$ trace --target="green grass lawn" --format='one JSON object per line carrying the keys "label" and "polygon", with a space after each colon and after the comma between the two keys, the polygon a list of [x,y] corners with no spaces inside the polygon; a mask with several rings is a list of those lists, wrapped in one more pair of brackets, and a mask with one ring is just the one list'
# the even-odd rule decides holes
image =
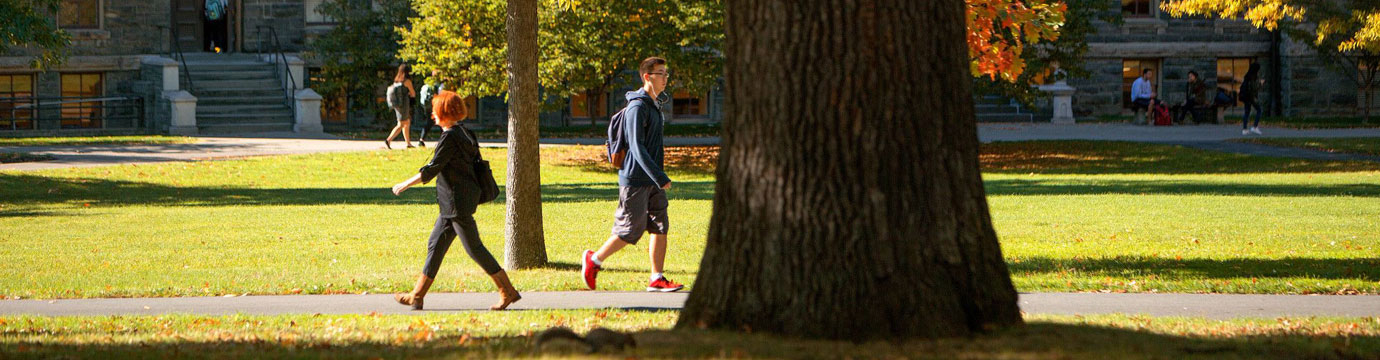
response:
{"label": "green grass lawn", "polygon": [[[268,157],[226,161],[63,169],[0,173],[0,271],[0,297],[55,298],[248,294],[397,292],[409,288],[424,259],[426,239],[436,214],[433,188],[424,185],[394,198],[387,188],[411,175],[430,156],[424,149]],[[994,223],[1018,290],[1257,293],[1380,293],[1380,221],[1380,163],[1326,162],[1225,154],[1160,145],[1061,141],[989,144],[983,147],[984,174]],[[600,147],[543,148],[543,201],[549,268],[516,271],[511,276],[520,291],[582,289],[577,271],[580,251],[597,247],[607,237],[617,191],[615,174],[599,165]],[[703,249],[711,209],[714,148],[673,149],[668,159],[675,185],[671,192],[672,232],[666,272],[674,281],[693,283]],[[644,285],[648,264],[645,245],[629,248],[610,259],[601,278],[601,290],[640,290]],[[443,266],[434,291],[494,291],[489,279],[456,246]],[[504,211],[501,203],[481,205],[476,216],[485,245],[501,258]],[[505,154],[500,148],[483,152],[503,183]]]}
{"label": "green grass lawn", "polygon": [[1233,358],[1237,359],[1374,358],[1380,355],[1380,318],[1285,318],[1218,321],[1186,318],[1161,318],[1131,315],[1068,316],[1028,316],[1026,325],[968,338],[860,343],[798,339],[761,334],[695,330],[670,331],[679,313],[614,310],[474,312],[422,315],[355,315],[205,316],[183,315],[149,316],[54,317],[22,316],[0,317],[0,356],[7,358],[381,358],[507,358],[519,357],[590,358],[579,345],[562,341],[535,348],[533,334],[552,326],[568,326],[581,333],[596,326],[633,333],[637,348],[594,355],[601,359],[613,356],[633,358],[988,358],[1053,359],[1075,358],[1126,359]]}
{"label": "green grass lawn", "polygon": [[63,146],[86,145],[140,145],[163,144],[180,144],[196,142],[196,138],[176,136],[154,135],[134,135],[130,136],[95,136],[73,137],[38,137],[10,138],[0,137],[0,146]]}
{"label": "green grass lawn", "polygon": [[1302,148],[1332,152],[1376,156],[1380,156],[1380,138],[1245,138],[1234,140],[1236,141],[1269,145],[1278,146]]}

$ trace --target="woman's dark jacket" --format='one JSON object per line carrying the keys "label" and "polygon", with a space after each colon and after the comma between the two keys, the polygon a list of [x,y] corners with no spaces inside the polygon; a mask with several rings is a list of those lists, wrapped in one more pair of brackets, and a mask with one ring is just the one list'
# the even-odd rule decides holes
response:
{"label": "woman's dark jacket", "polygon": [[473,169],[473,162],[477,158],[479,149],[472,132],[457,124],[443,132],[434,150],[433,157],[429,163],[419,169],[423,184],[436,178],[437,200],[441,217],[448,218],[474,214],[476,208],[479,189]]}

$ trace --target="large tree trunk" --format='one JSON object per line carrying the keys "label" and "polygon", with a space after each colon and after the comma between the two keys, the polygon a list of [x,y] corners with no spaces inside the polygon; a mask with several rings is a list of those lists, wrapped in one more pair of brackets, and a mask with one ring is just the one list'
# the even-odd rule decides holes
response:
{"label": "large tree trunk", "polygon": [[978,165],[978,147],[966,49],[963,0],[731,0],[727,2],[726,86],[728,94],[714,204],[707,244],[698,277],[677,327],[764,331],[799,336],[857,340],[885,338],[958,336],[1021,322],[1015,292],[991,225]]}
{"label": "large tree trunk", "polygon": [[508,0],[507,14],[508,76],[510,106],[508,124],[508,167],[506,193],[507,214],[506,223],[505,267],[510,269],[527,268],[545,265],[547,261],[543,232],[541,202],[540,198],[538,93],[537,68],[537,0]]}

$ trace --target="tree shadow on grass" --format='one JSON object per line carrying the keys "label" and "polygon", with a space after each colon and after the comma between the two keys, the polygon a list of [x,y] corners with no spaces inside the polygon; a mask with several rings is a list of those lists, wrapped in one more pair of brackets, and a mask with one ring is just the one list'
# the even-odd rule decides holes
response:
{"label": "tree shadow on grass", "polygon": [[1329,161],[1257,156],[1193,149],[1175,145],[1109,141],[1057,141],[995,142],[981,145],[980,158],[983,173],[1023,174],[1031,173],[1042,174],[1236,174],[1259,173],[1324,173],[1380,170],[1380,163],[1360,161]]}
{"label": "tree shadow on grass", "polygon": [[[1373,359],[1380,355],[1380,337],[1314,333],[1307,329],[1282,330],[1237,337],[1214,337],[1194,335],[1174,335],[1116,327],[1034,322],[973,337],[930,340],[901,340],[861,342],[811,340],[765,334],[698,330],[654,330],[632,333],[637,345],[634,349],[604,352],[601,356],[636,358],[919,358],[946,359],[958,358],[1141,359],[1220,358],[1259,359]],[[588,357],[582,345],[565,341],[550,342],[538,349],[534,344],[534,335],[475,337],[446,330],[442,336],[419,330],[400,333],[386,341],[353,341],[310,339],[302,334],[265,338],[226,334],[223,341],[194,341],[172,336],[143,341],[63,344],[15,339],[0,346],[0,354],[16,358],[95,358],[118,359],[167,358],[459,358]],[[536,334],[547,327],[537,324],[530,333]]]}
{"label": "tree shadow on grass", "polygon": [[[53,178],[23,174],[0,173],[0,204],[23,205],[58,204],[69,203],[94,206],[147,205],[182,206],[378,204],[383,205],[426,205],[435,203],[435,192],[431,186],[415,188],[399,196],[394,196],[387,187],[371,188],[304,188],[266,189],[235,187],[184,187],[132,181],[85,178]],[[542,186],[542,202],[549,203],[603,201],[617,201],[618,188],[616,183],[591,183],[587,184],[554,184]],[[713,197],[713,183],[708,181],[679,183],[667,194],[673,199],[707,200]],[[0,207],[0,217],[17,216],[12,214],[39,215],[45,214],[9,207]],[[504,203],[504,186],[500,186],[500,196],[494,201]]]}
{"label": "tree shadow on grass", "polygon": [[1153,180],[1061,179],[1003,179],[983,181],[988,195],[1105,195],[1112,194],[1135,195],[1209,195],[1232,196],[1341,196],[1374,197],[1380,196],[1380,184],[1339,184],[1317,185],[1220,183],[1216,182],[1210,183],[1176,180]]}
{"label": "tree shadow on grass", "polygon": [[1105,276],[1121,276],[1141,278],[1152,275],[1162,279],[1182,278],[1186,276],[1213,279],[1306,277],[1318,279],[1353,280],[1369,282],[1380,281],[1380,258],[1334,259],[1304,258],[1295,257],[1275,259],[1234,258],[1230,259],[1185,259],[1133,256],[1118,256],[1102,258],[1070,258],[1023,257],[1017,261],[1007,260],[1011,274],[1044,274],[1074,272],[1083,277],[1097,278]]}

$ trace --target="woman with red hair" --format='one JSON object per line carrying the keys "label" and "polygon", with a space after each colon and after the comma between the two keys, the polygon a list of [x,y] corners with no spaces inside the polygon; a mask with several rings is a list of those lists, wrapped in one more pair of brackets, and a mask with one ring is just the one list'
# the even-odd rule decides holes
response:
{"label": "woman with red hair", "polygon": [[479,184],[473,169],[474,161],[479,158],[479,149],[476,138],[473,133],[459,124],[466,116],[464,100],[453,91],[442,91],[433,98],[433,118],[443,130],[430,162],[421,168],[418,174],[393,186],[392,191],[396,196],[414,185],[436,179],[437,199],[440,211],[428,243],[428,253],[424,267],[412,292],[395,294],[395,299],[398,303],[411,306],[415,310],[421,310],[424,298],[439,271],[439,267],[452,242],[458,235],[466,252],[493,279],[501,295],[501,302],[492,306],[491,310],[501,310],[522,298],[512,285],[506,273],[481,242],[473,215],[478,204]]}

